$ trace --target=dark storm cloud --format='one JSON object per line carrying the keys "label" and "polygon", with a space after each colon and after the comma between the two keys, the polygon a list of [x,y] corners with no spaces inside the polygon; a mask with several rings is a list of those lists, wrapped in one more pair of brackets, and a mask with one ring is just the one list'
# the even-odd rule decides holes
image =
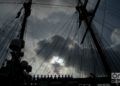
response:
{"label": "dark storm cloud", "polygon": [[[28,32],[29,36],[31,36],[33,38],[38,39],[42,39],[46,38],[50,36],[50,34],[57,34],[53,32],[57,31],[55,30],[61,31],[58,29],[62,29],[63,28],[59,28],[64,24],[66,20],[69,20],[67,19],[71,16],[69,15],[64,12],[54,12],[50,14],[51,15],[45,16],[43,14],[43,19],[40,19],[38,16],[38,18],[33,15],[31,15],[31,17],[28,22],[28,27],[29,31]],[[59,33],[58,31],[57,33]]]}
{"label": "dark storm cloud", "polygon": [[[36,51],[37,55],[39,55],[43,57],[43,59],[48,59],[45,61],[47,61],[53,57],[51,56],[57,55],[63,58],[66,57],[70,57],[68,56],[74,57],[74,55],[72,54],[70,49],[69,48],[70,43],[72,48],[72,44],[73,44],[73,48],[72,51],[76,52],[74,51],[78,51],[75,49],[80,49],[78,45],[76,44],[75,43],[74,45],[72,40],[68,38],[69,39],[64,39],[63,37],[56,35],[54,36],[51,38],[48,39],[50,40],[45,39],[47,40],[43,40],[38,43],[38,49]],[[77,56],[79,57],[80,56],[79,52]]]}
{"label": "dark storm cloud", "polygon": [[[69,39],[71,38],[65,39],[63,37],[56,35],[52,37],[51,38],[40,41],[39,40],[38,47],[35,51],[39,58],[44,59],[45,62],[50,62],[48,61],[54,57],[52,56],[57,56],[63,59],[64,59],[65,63],[65,66],[68,67],[72,67],[74,68],[75,66],[75,70],[79,72],[81,71],[85,71],[84,72],[89,74],[90,73],[92,72],[93,74],[92,68],[94,68],[90,66],[94,66],[98,69],[96,70],[100,70],[101,68],[98,62],[97,64],[96,62],[94,63],[93,60],[95,61],[95,56],[92,56],[91,54],[91,50],[87,49],[82,50],[78,45],[78,44],[74,42],[74,40]],[[52,65],[56,68],[55,70],[56,72],[60,70],[60,65],[56,64]],[[83,55],[83,51],[85,51],[84,56]],[[96,66],[95,66],[94,64],[96,64]],[[100,74],[102,73],[97,73]],[[89,68],[90,67],[90,70]]]}

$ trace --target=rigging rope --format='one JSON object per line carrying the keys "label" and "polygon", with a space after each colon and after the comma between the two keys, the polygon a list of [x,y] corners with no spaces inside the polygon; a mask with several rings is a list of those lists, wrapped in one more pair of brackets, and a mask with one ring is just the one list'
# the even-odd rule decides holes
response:
{"label": "rigging rope", "polygon": [[[116,65],[116,66],[110,68],[114,69],[113,68],[117,71],[119,71],[119,68],[116,67],[120,67],[117,65],[120,65],[119,63],[120,59],[117,53],[116,54],[112,48],[107,49],[105,46],[105,44],[110,47],[112,46],[110,44],[103,36],[102,40],[104,41],[99,40],[100,45],[103,47],[103,50],[105,53],[109,58],[106,59],[108,60],[110,64],[109,63],[110,66],[113,65],[111,66]],[[97,38],[100,39],[99,34],[96,34]],[[111,57],[111,61],[110,59]],[[97,31],[97,33],[98,33],[98,32]],[[114,58],[114,59],[113,60],[113,58]],[[116,61],[115,62],[115,60],[116,60]]]}
{"label": "rigging rope", "polygon": [[[80,37],[79,38],[80,34],[78,34],[76,35],[77,32],[79,32],[78,27],[77,30],[74,26],[74,21],[73,19],[69,22],[67,21],[63,26],[62,30],[60,29],[59,28],[57,32],[55,31],[57,33],[61,32],[59,33],[63,36],[67,35],[65,36],[67,36],[67,38],[66,42],[64,42],[63,41],[62,46],[60,49],[58,45],[60,41],[61,42],[60,40],[56,40],[55,43],[56,44],[51,46],[53,50],[54,49],[57,48],[55,47],[59,48],[59,54],[65,53],[69,53],[66,51],[65,52],[61,50],[63,50],[66,49],[65,44],[67,43],[68,39],[68,37],[70,37],[72,33],[74,35],[75,32],[75,36],[73,36],[73,40],[78,37],[79,40],[78,41],[79,43]],[[83,49],[82,53],[83,55],[82,54],[81,59],[80,61],[82,62],[78,63],[82,65],[83,66],[79,69],[78,69],[79,71],[84,69],[90,72],[91,72],[93,69],[95,74],[96,70],[95,72],[96,68],[93,68],[92,70],[92,64],[89,63],[93,63],[93,65],[95,65],[93,60],[93,62],[88,62],[88,64],[83,65],[83,63],[85,63],[87,58],[88,57],[91,58],[93,57],[91,57],[90,57],[89,56],[89,52],[87,50],[87,52]],[[91,54],[95,52],[96,52],[96,55],[95,56],[98,57],[100,56],[96,56],[98,55],[98,52],[93,50],[94,48],[95,50],[95,46],[92,42],[92,39],[90,35],[88,34],[87,33],[87,38],[85,40],[85,45],[84,43],[83,48],[92,48],[91,50]],[[74,56],[77,56],[79,52],[81,52],[79,48],[77,48],[77,51],[73,51],[71,48],[70,53],[66,59],[68,59],[69,62],[73,60],[72,59],[73,57],[69,55],[73,55],[74,53]],[[45,51],[45,49],[49,46],[44,45],[40,50],[38,53],[40,54],[41,53]],[[41,66],[45,64],[44,63],[42,63],[46,61],[43,61],[40,65],[38,69],[37,69],[35,73],[37,73],[40,69],[41,68],[43,67]],[[105,13],[104,15],[104,21],[103,19],[102,30],[103,28],[104,27],[106,26],[104,24],[105,20]],[[46,52],[46,58],[44,60],[46,60],[49,56],[50,52]],[[44,72],[46,71],[47,65],[46,64],[43,70],[42,68],[43,72]],[[103,43],[98,39],[96,40],[99,40],[99,44],[101,44],[101,46],[105,49],[105,48],[101,43]],[[100,62],[98,62],[98,59],[97,61],[100,66],[103,64]],[[110,56],[113,57],[111,56],[115,57],[115,54],[112,55],[112,53],[111,54]],[[84,76],[83,71],[81,75],[83,78]],[[65,31],[66,33],[66,28],[68,27],[67,31],[68,33],[66,34]],[[13,33],[12,31],[10,35],[13,35]],[[74,68],[75,66],[75,64],[71,64],[73,65]],[[114,59],[110,58],[114,61],[116,60]],[[98,58],[94,58],[92,59],[95,59],[95,60]],[[47,70],[48,73],[50,70]],[[75,60],[76,62],[77,64],[77,60]],[[110,51],[112,52],[114,51]],[[94,57],[94,55],[91,56],[93,56]],[[100,72],[102,72],[101,70]],[[16,25],[15,26],[16,28]],[[72,28],[69,28],[70,27]],[[118,62],[117,63],[118,65]],[[72,73],[73,75],[73,72]]]}
{"label": "rigging rope", "polygon": [[[9,44],[14,37],[17,36],[18,31],[18,27],[20,26],[21,17],[20,19],[13,18],[8,22],[6,22],[2,25],[1,29],[6,30],[7,30],[6,33],[4,33],[1,40],[0,41],[0,45],[5,45],[0,47],[1,49],[0,56],[1,54],[0,63],[3,64],[4,60],[6,60],[8,57],[8,50]],[[2,66],[1,64],[0,66]],[[16,7],[16,9],[17,9],[17,8]],[[8,20],[7,19],[7,21],[8,21]],[[7,51],[7,52],[6,53],[6,51]]]}
{"label": "rigging rope", "polygon": [[[61,42],[60,40],[55,40],[55,44],[54,44],[51,46],[52,47],[52,49],[55,49],[58,45],[57,45],[58,43]],[[41,53],[43,50],[45,50],[48,46],[45,46],[45,45],[40,49],[39,53]],[[65,25],[67,25],[67,27],[69,27],[69,25],[72,25],[70,24],[71,22],[67,22],[62,26],[62,27],[65,27]],[[35,73],[37,73],[37,71],[39,70],[39,68],[41,68],[41,66],[43,65],[44,61],[41,64],[39,67],[36,71]],[[46,53],[47,56],[45,60],[47,59],[48,56],[48,53]],[[73,18],[74,16],[72,16],[72,20],[71,21],[73,21]],[[62,34],[62,37],[64,35],[63,32],[61,34]],[[69,25],[65,24],[68,23]],[[58,30],[59,30],[60,28]],[[70,20],[69,20],[70,21]],[[65,32],[64,33],[65,33]],[[49,53],[50,53],[50,52]]]}
{"label": "rigging rope", "polygon": [[102,27],[101,31],[102,29],[101,33],[101,37],[103,37],[103,31],[106,21],[105,22],[106,18],[106,12],[107,8],[106,4],[107,6],[107,1],[105,0],[104,2],[104,6],[103,19],[102,23]]}
{"label": "rigging rope", "polygon": [[[20,22],[16,22],[13,27],[11,27],[11,30],[9,31],[9,34],[7,34],[7,36],[5,38],[7,38],[7,39],[5,39],[1,43],[2,46],[4,44],[4,46],[3,47],[1,47],[1,52],[0,52],[1,58],[0,58],[0,61],[1,61],[0,63],[3,64],[3,61],[6,59],[7,59],[7,56],[8,56],[8,47],[9,47],[9,44],[11,41],[15,37],[15,35],[17,35],[16,32],[18,32],[18,28],[20,26]],[[0,66],[2,66],[1,64]],[[6,52],[7,49],[7,52]],[[5,44],[4,43],[5,43]]]}

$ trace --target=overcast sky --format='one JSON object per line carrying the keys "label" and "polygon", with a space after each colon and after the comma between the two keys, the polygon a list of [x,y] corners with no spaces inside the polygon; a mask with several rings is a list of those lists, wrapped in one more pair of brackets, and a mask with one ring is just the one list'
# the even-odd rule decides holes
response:
{"label": "overcast sky", "polygon": [[[75,6],[75,0],[33,0],[34,3],[36,2],[41,4],[34,4],[32,6],[32,12],[30,18],[29,16],[27,27],[24,38],[26,42],[25,49],[25,55],[23,59],[26,60],[32,65],[33,69],[32,74],[54,74],[52,75],[59,74],[69,74],[74,76],[75,77],[85,77],[89,75],[89,73],[95,73],[99,75],[103,75],[104,73],[104,69],[102,65],[102,63],[96,54],[93,55],[90,49],[88,48],[84,48],[83,46],[91,47],[90,46],[92,45],[87,45],[88,41],[90,41],[89,35],[89,33],[87,37],[84,45],[80,45],[80,41],[82,37],[84,30],[82,30],[82,29],[78,31],[80,38],[73,39],[72,34],[68,36],[68,33],[70,33],[70,29],[73,25],[74,26],[73,33],[76,25],[77,15],[78,14],[74,14],[76,9],[72,6]],[[104,43],[103,38],[111,45],[105,45],[107,49],[108,47],[108,52],[111,48],[117,53],[119,53],[120,45],[120,38],[119,40],[120,34],[120,23],[119,25],[120,19],[120,8],[119,3],[120,5],[120,0],[106,0],[106,2],[103,1],[105,0],[102,0],[102,1],[98,10],[95,18],[93,22],[99,32],[101,38]],[[23,5],[17,4],[0,4],[0,26],[2,27],[3,23],[7,21],[7,22],[11,20],[15,17],[17,12],[21,7]],[[87,8],[91,8],[93,7],[96,0],[90,0],[89,3],[90,3]],[[11,2],[15,1],[16,3],[16,0],[3,0]],[[115,59],[116,62],[117,57],[115,58],[109,58],[110,60]],[[67,22],[66,21],[68,22],[65,27],[64,24]],[[119,64],[119,62],[117,63],[117,61],[115,66]],[[18,2],[22,2],[21,0],[17,1]],[[4,1],[2,0],[0,0],[2,3]],[[103,20],[105,23],[103,24]],[[84,26],[81,27],[85,28]],[[86,55],[83,54],[86,53]],[[109,63],[112,64],[112,62]],[[103,28],[102,25],[104,26]]]}

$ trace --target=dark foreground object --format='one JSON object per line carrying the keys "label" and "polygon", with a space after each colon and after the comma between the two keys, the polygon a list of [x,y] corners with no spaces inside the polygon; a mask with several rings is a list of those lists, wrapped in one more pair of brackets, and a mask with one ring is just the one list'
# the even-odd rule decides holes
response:
{"label": "dark foreground object", "polygon": [[28,75],[29,76],[21,76],[21,80],[19,77],[19,79],[15,78],[17,79],[12,79],[12,77],[2,76],[4,75],[0,76],[0,86],[102,86],[100,85],[104,86],[102,85],[107,86],[120,86],[120,85],[113,84],[109,84],[111,83],[111,79],[106,77],[92,78],[93,77],[85,78],[73,78],[70,76],[62,76],[58,77],[54,76],[56,77],[48,76],[36,76],[36,77],[34,76],[32,77]]}

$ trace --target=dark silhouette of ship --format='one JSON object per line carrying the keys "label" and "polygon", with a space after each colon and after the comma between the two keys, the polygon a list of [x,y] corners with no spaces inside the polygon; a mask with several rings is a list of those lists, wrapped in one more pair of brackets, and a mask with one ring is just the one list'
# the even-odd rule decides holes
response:
{"label": "dark silhouette of ship", "polygon": [[22,50],[25,46],[25,42],[23,38],[24,37],[25,27],[27,22],[27,18],[30,16],[31,12],[31,10],[32,0],[28,0],[28,1],[23,3],[23,6],[18,13],[16,17],[17,18],[19,18],[21,16],[21,12],[24,8],[24,17],[22,23],[22,27],[19,34],[17,39],[13,39],[10,44],[9,49],[11,50],[10,54],[11,52],[12,59],[9,61],[7,61],[7,65],[4,67],[3,65],[2,68],[0,70],[0,86],[21,86],[97,86],[100,84],[114,86],[119,86],[119,85],[111,83],[111,70],[106,60],[106,56],[104,53],[103,49],[99,43],[95,34],[91,26],[91,23],[94,17],[101,0],[98,0],[94,9],[95,10],[93,10],[89,12],[86,8],[88,1],[89,0],[84,0],[84,3],[82,0],[78,0],[78,5],[77,3],[76,9],[79,15],[79,27],[80,27],[82,22],[84,22],[86,24],[87,28],[85,33],[81,42],[81,45],[84,41],[87,33],[89,31],[93,39],[93,41],[100,56],[101,60],[102,61],[107,75],[104,77],[99,77],[95,76],[95,74],[90,73],[89,77],[87,78],[74,78],[70,75],[54,75],[56,76],[48,75],[35,75],[33,76],[29,74],[32,70],[32,68],[28,63],[27,61],[21,61],[21,59],[24,55],[24,53]]}

